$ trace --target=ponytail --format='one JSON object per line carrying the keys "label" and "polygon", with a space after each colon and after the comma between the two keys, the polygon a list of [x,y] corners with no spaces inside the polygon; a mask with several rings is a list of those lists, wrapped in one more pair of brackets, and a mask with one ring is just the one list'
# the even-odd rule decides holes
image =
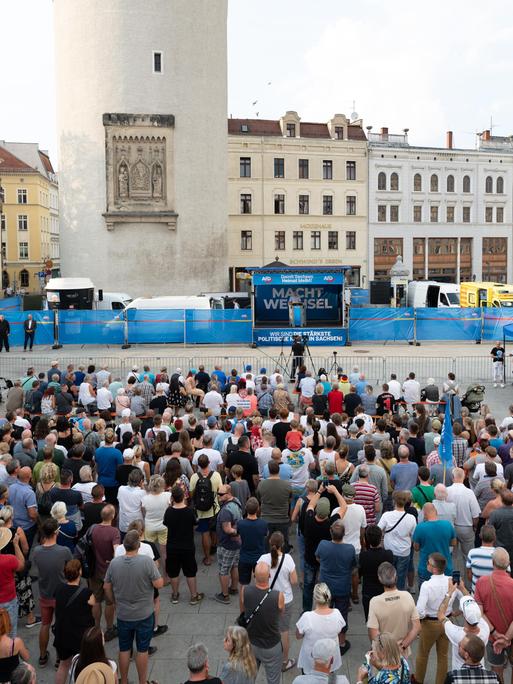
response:
{"label": "ponytail", "polygon": [[271,558],[271,569],[278,567],[279,555],[279,551],[283,551],[284,541],[284,537],[282,533],[277,531],[270,536],[269,541],[270,550]]}

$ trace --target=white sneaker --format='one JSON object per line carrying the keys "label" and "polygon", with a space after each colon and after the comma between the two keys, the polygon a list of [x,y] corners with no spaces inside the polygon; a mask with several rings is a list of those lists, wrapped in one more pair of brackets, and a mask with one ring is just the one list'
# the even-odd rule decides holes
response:
{"label": "white sneaker", "polygon": [[505,384],[501,384],[500,387],[503,388],[505,387]]}
{"label": "white sneaker", "polygon": [[497,383],[494,383],[493,387],[494,385],[494,388],[497,388],[498,384],[497,386]]}

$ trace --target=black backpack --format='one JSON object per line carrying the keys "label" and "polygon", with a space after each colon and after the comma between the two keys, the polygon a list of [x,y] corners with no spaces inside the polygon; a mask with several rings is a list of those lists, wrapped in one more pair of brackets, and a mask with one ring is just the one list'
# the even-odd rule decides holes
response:
{"label": "black backpack", "polygon": [[82,565],[82,576],[87,579],[93,576],[95,568],[95,556],[92,535],[93,531],[97,524],[93,524],[77,542],[74,551],[74,558],[79,560]]}
{"label": "black backpack", "polygon": [[208,511],[213,507],[215,500],[215,496],[212,487],[211,478],[213,474],[211,471],[206,478],[205,476],[198,472],[198,480],[194,491],[193,500],[195,507],[198,511],[204,512]]}
{"label": "black backpack", "polygon": [[52,507],[54,502],[51,497],[51,492],[54,487],[50,488],[50,489],[39,494],[37,494],[37,504],[38,514],[44,516],[49,516]]}

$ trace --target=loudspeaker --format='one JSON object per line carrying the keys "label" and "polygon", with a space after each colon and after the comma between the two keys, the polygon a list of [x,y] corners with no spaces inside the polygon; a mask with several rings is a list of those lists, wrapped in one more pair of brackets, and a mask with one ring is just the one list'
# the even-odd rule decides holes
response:
{"label": "loudspeaker", "polygon": [[390,305],[390,301],[392,296],[392,290],[390,281],[370,281],[370,304]]}

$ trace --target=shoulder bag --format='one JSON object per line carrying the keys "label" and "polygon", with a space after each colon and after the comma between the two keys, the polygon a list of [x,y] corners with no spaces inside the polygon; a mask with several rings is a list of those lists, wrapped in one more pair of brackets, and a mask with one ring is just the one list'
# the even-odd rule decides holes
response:
{"label": "shoulder bag", "polygon": [[262,598],[258,604],[246,619],[244,611],[240,614],[236,621],[238,625],[247,628],[254,617],[270,593],[273,589],[283,565],[286,554],[283,551],[281,560],[276,573],[271,584],[269,588]]}

